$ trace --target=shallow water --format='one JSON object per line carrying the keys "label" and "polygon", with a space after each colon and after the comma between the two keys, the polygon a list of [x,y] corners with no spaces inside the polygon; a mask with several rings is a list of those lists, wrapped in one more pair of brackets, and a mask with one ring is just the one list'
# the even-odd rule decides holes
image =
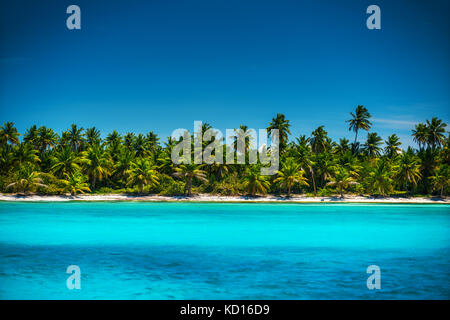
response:
{"label": "shallow water", "polygon": [[[37,203],[16,203],[0,202],[0,299],[450,299],[450,205],[317,204],[246,204],[107,202]],[[366,268],[373,263],[381,268],[381,290],[368,290]],[[78,265],[81,270],[81,290],[69,290],[66,286],[68,265]]]}

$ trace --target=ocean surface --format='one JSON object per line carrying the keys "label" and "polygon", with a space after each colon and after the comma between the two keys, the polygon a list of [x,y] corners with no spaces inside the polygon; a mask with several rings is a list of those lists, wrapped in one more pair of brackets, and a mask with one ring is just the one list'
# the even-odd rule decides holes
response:
{"label": "ocean surface", "polygon": [[[450,299],[450,205],[343,204],[277,204],[94,202],[50,203],[14,203],[0,202],[0,299]],[[70,275],[65,271],[69,265],[78,265],[81,271],[81,289],[68,290],[65,282]],[[378,265],[381,271],[381,290],[368,290],[366,282],[369,275],[366,270],[369,265]]]}

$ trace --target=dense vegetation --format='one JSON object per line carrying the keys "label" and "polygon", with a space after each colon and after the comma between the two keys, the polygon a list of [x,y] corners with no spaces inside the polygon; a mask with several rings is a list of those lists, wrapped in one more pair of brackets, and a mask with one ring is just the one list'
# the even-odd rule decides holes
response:
{"label": "dense vegetation", "polygon": [[[357,141],[362,132],[371,130],[370,113],[362,106],[358,106],[348,122],[349,129],[355,132],[355,138],[352,143],[344,138],[336,142],[328,137],[324,126],[320,126],[308,136],[303,135],[290,142],[290,122],[281,113],[271,120],[267,129],[278,129],[280,133],[280,169],[275,176],[261,176],[260,165],[206,164],[202,165],[188,164],[174,165],[171,160],[171,151],[176,142],[169,140],[161,144],[156,134],[150,131],[147,135],[128,133],[123,136],[114,131],[102,139],[99,131],[95,127],[86,129],[73,125],[59,136],[51,128],[31,126],[21,138],[13,123],[7,122],[0,128],[0,191],[5,192],[56,194],[95,192],[100,193],[156,193],[166,195],[176,195],[196,193],[211,193],[227,195],[248,194],[282,193],[288,195],[302,193],[325,195],[350,193],[383,195],[396,194],[412,195],[436,194],[442,196],[449,193],[450,136],[445,130],[446,124],[437,118],[415,125],[412,135],[419,148],[402,150],[400,140],[394,133],[384,141],[376,132],[368,132],[366,141],[361,144]],[[203,132],[212,127],[207,124],[203,124]],[[249,128],[241,126],[244,131]]]}

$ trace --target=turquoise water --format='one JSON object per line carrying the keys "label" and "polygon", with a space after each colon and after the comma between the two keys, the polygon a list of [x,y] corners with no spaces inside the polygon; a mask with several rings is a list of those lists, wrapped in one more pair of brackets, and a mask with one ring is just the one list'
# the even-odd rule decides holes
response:
{"label": "turquoise water", "polygon": [[[450,299],[450,206],[442,205],[318,204],[237,204],[110,202],[35,203],[14,203],[0,202],[0,299]],[[66,267],[77,264],[81,270],[81,290],[69,290],[66,286]],[[381,268],[381,290],[368,290],[366,268],[373,263]]]}

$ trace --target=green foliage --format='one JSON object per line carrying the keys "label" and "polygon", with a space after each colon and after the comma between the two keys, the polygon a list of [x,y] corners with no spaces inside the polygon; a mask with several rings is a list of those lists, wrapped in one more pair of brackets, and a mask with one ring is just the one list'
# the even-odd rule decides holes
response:
{"label": "green foliage", "polygon": [[[359,130],[371,130],[370,114],[364,106],[358,106],[348,122],[348,129],[356,133],[353,144],[346,137],[333,142],[323,126],[319,126],[309,136],[303,135],[289,142],[291,123],[284,115],[279,113],[268,123],[267,130],[278,129],[280,136],[280,164],[278,173],[273,176],[264,176],[260,174],[261,163],[241,165],[214,162],[210,164],[174,164],[171,159],[172,150],[177,143],[169,138],[162,143],[154,132],[142,133],[127,133],[123,136],[116,131],[107,134],[105,139],[101,138],[100,131],[94,127],[85,129],[74,124],[59,135],[50,128],[34,125],[27,129],[22,137],[12,122],[5,122],[0,128],[0,192],[10,192],[51,194],[108,193],[155,193],[163,195],[177,195],[197,193],[209,193],[225,195],[280,193],[301,193],[319,195],[334,195],[338,192],[342,198],[345,193],[414,196],[421,194],[449,195],[450,135],[445,130],[447,125],[436,117],[417,124],[412,131],[412,136],[419,148],[402,150],[399,137],[393,133],[385,141],[375,132],[368,132],[366,141],[361,143],[357,141]],[[234,140],[243,139],[248,152],[249,145],[256,144],[246,134],[250,129],[242,123],[240,132],[244,134]],[[202,134],[213,127],[205,122],[201,130]],[[245,157],[247,164],[249,159],[247,153]]]}

